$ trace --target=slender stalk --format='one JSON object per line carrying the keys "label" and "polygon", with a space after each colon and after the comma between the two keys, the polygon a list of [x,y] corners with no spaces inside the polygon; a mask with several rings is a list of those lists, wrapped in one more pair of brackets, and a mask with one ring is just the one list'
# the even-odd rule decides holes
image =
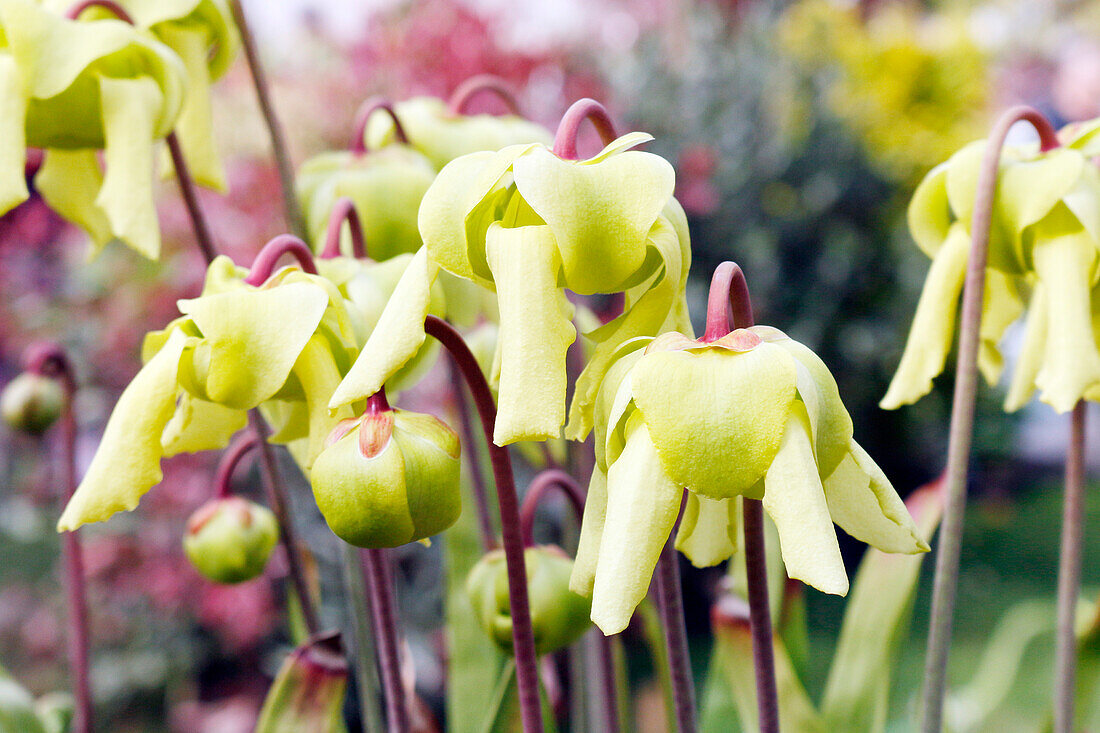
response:
{"label": "slender stalk", "polygon": [[997,122],[989,136],[979,174],[971,224],[971,245],[963,290],[955,384],[947,456],[944,516],[941,524],[934,579],[930,626],[926,653],[921,730],[925,733],[939,733],[942,729],[943,704],[946,690],[946,672],[953,621],[965,507],[968,464],[973,431],[977,383],[977,357],[992,214],[1001,150],[1009,130],[1016,122],[1024,120],[1032,124],[1040,135],[1042,151],[1058,146],[1056,134],[1048,121],[1033,108],[1019,106],[1006,111]]}
{"label": "slender stalk", "polygon": [[355,156],[361,156],[369,152],[366,142],[366,131],[369,120],[373,113],[380,110],[386,112],[391,119],[394,126],[394,136],[396,141],[403,144],[409,144],[409,139],[403,126],[390,100],[380,96],[374,96],[363,102],[357,110],[353,124],[353,131],[349,149]]}
{"label": "slender stalk", "polygon": [[370,603],[387,713],[387,728],[390,733],[407,733],[409,729],[409,719],[404,688],[401,677],[395,602],[389,556],[385,549],[376,548],[361,551],[363,566],[370,595]]}
{"label": "slender stalk", "polygon": [[619,733],[621,729],[620,724],[620,694],[612,645],[616,637],[605,636],[597,631],[593,634],[595,653],[597,658],[596,669],[600,672],[596,676],[599,682],[600,706],[604,713],[603,728],[608,733]]}
{"label": "slender stalk", "polygon": [[453,115],[465,114],[471,100],[484,93],[490,93],[502,101],[510,112],[515,115],[522,114],[513,88],[501,78],[490,74],[481,74],[469,78],[460,84],[453,92],[448,102],[447,109]]}
{"label": "slender stalk", "polygon": [[[487,552],[497,547],[497,541],[489,506],[488,494],[479,451],[473,450],[468,453],[471,481],[483,550]],[[474,433],[468,404],[463,390],[461,372],[455,364],[451,366],[451,376],[457,409],[459,416],[459,426],[463,445],[474,446]]]}
{"label": "slender stalk", "polygon": [[[743,496],[743,530],[745,550],[747,585],[759,721],[762,733],[779,733],[778,693],[774,667],[773,634],[768,590],[765,540],[762,502]],[[710,343],[730,333],[732,327],[749,328],[754,325],[754,314],[745,277],[740,267],[733,262],[724,262],[715,270],[709,292],[706,328],[702,341]]]}
{"label": "slender stalk", "polygon": [[551,469],[540,472],[531,483],[525,495],[520,511],[520,530],[526,546],[533,546],[533,527],[535,514],[539,503],[550,489],[557,488],[565,495],[573,509],[578,521],[584,516],[585,492],[573,478],[565,472],[557,469]]}
{"label": "slender stalk", "polygon": [[288,234],[283,234],[275,237],[266,243],[254,260],[249,273],[243,281],[248,284],[255,286],[261,285],[272,275],[276,263],[285,254],[290,254],[297,260],[303,271],[312,274],[317,274],[316,265],[313,258],[312,252],[306,244],[296,236]]}
{"label": "slender stalk", "polygon": [[692,733],[696,732],[694,682],[691,669],[682,599],[681,582],[678,557],[674,546],[676,531],[687,500],[686,489],[682,497],[679,515],[659,558],[655,577],[657,605],[665,631],[665,640],[668,653],[673,695],[675,719],[678,733]]}
{"label": "slender stalk", "polygon": [[216,257],[217,251],[214,240],[198,200],[197,188],[191,175],[175,132],[170,132],[166,140],[181,193],[190,218],[192,223],[198,246],[208,265]]}
{"label": "slender stalk", "polygon": [[588,98],[583,98],[573,103],[562,117],[558,127],[553,145],[552,152],[560,158],[568,160],[578,159],[577,146],[577,137],[580,126],[585,120],[589,120],[595,127],[605,146],[616,139],[615,129],[607,110],[600,103]]}
{"label": "slender stalk", "polygon": [[224,452],[216,471],[214,481],[215,493],[218,498],[228,498],[231,493],[231,478],[234,471],[244,457],[252,450],[259,446],[254,434],[250,432],[241,436]]}
{"label": "slender stalk", "polygon": [[276,115],[271,97],[270,87],[259,57],[259,53],[240,0],[229,0],[230,8],[241,38],[242,46],[250,72],[261,112],[270,137],[280,182],[286,221],[291,232],[304,239],[308,236],[304,220],[296,194],[293,169],[284,133]]}
{"label": "slender stalk", "polygon": [[131,17],[122,6],[112,0],[83,0],[70,7],[66,13],[66,17],[71,20],[75,20],[87,9],[91,7],[97,7],[108,11],[127,24],[133,25],[134,23]]}
{"label": "slender stalk", "polygon": [[425,320],[425,332],[438,340],[450,353],[469,388],[479,415],[490,455],[496,486],[508,580],[510,609],[513,626],[513,643],[516,665],[517,688],[524,733],[542,733],[543,727],[539,691],[538,672],[528,596],[523,541],[520,533],[518,501],[509,453],[506,447],[496,445],[493,441],[496,408],[491,391],[475,358],[457,331],[439,318],[429,315]]}
{"label": "slender stalk", "polygon": [[1066,457],[1063,520],[1058,581],[1057,624],[1054,688],[1054,733],[1073,733],[1076,690],[1076,659],[1077,655],[1076,614],[1080,585],[1084,507],[1084,468],[1086,401],[1078,402],[1071,414],[1070,439]]}
{"label": "slender stalk", "polygon": [[375,662],[375,648],[373,629],[367,619],[373,619],[373,610],[369,600],[359,549],[340,541],[342,573],[352,627],[352,634],[344,636],[352,640],[351,654],[355,664],[356,684],[360,709],[361,727],[363,733],[380,733],[384,728],[383,717],[375,692],[381,687]]}
{"label": "slender stalk", "polygon": [[[75,714],[72,727],[73,733],[91,733],[94,726],[94,714],[91,690],[89,660],[88,616],[82,546],[78,529],[62,534],[62,556],[68,611],[67,645],[75,705]],[[77,488],[76,446],[77,426],[75,410],[76,381],[72,367],[63,349],[58,344],[39,342],[28,348],[24,358],[27,371],[58,379],[63,384],[65,399],[60,421],[65,493],[63,501],[68,502]]]}
{"label": "slender stalk", "polygon": [[312,594],[305,576],[298,547],[297,534],[289,515],[288,493],[279,473],[275,454],[271,445],[267,442],[268,428],[258,409],[253,409],[248,412],[250,424],[259,444],[261,457],[261,473],[269,503],[279,522],[281,539],[287,559],[289,575],[299,602],[305,622],[310,634],[316,634],[319,629],[319,622]]}
{"label": "slender stalk", "polygon": [[320,259],[330,259],[341,255],[341,237],[343,225],[347,223],[351,239],[352,249],[352,256],[357,259],[362,259],[366,257],[366,246],[361,222],[353,200],[347,197],[341,197],[336,202],[331,213],[326,234],[325,244],[320,255]]}

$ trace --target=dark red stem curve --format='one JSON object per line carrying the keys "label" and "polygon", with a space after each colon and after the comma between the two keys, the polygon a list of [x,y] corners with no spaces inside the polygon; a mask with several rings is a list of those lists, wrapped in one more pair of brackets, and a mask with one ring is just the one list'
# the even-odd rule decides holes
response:
{"label": "dark red stem curve", "polygon": [[502,101],[513,115],[521,115],[520,108],[513,88],[501,78],[491,74],[481,74],[469,78],[460,84],[453,92],[448,102],[447,109],[453,115],[460,115],[465,114],[471,100],[483,93],[490,93]]}
{"label": "dark red stem curve", "polygon": [[748,328],[754,325],[754,315],[746,280],[742,270],[737,264],[726,260],[718,266],[713,275],[709,293],[705,332],[702,340],[707,343],[715,341],[725,336],[735,328]]}
{"label": "dark red stem curve", "polygon": [[360,219],[353,200],[348,197],[341,197],[336,201],[329,219],[324,246],[320,255],[320,259],[331,259],[341,255],[340,243],[342,230],[345,221],[348,226],[352,244],[352,256],[357,259],[362,259],[366,257],[366,250],[365,241]]}
{"label": "dark red stem curve", "polygon": [[257,287],[263,284],[272,274],[278,260],[285,254],[290,254],[297,260],[303,271],[312,274],[318,274],[311,249],[295,235],[281,234],[272,239],[264,246],[256,257],[249,273],[243,282]]}
{"label": "dark red stem curve", "polygon": [[228,498],[231,494],[231,479],[233,472],[247,454],[259,446],[255,435],[252,431],[248,431],[237,438],[224,453],[217,467],[214,482],[216,498]]}
{"label": "dark red stem curve", "polygon": [[[497,539],[493,524],[480,453],[471,450],[467,455],[471,482],[471,489],[474,497],[476,513],[483,551],[488,552],[497,547]],[[474,433],[467,400],[461,383],[462,379],[457,366],[451,365],[450,376],[458,415],[460,435],[461,440],[468,443],[474,440]]]}
{"label": "dark red stem curve", "polygon": [[386,98],[376,96],[368,99],[362,104],[356,112],[349,149],[355,156],[363,155],[369,152],[366,142],[366,129],[370,118],[374,112],[381,110],[386,112],[390,117],[394,125],[395,138],[399,143],[408,144],[409,140],[402,124],[395,111],[392,103]]}
{"label": "dark red stem curve", "polygon": [[440,342],[452,356],[470,391],[482,423],[483,432],[487,442],[496,485],[502,532],[502,543],[506,561],[510,609],[513,626],[513,645],[516,663],[517,687],[524,733],[542,733],[543,729],[536,658],[529,603],[523,541],[520,531],[518,499],[509,453],[506,447],[496,445],[492,440],[496,416],[496,407],[488,384],[474,356],[458,332],[443,320],[430,315],[425,320],[425,332]]}
{"label": "dark red stem curve", "polygon": [[[89,657],[88,614],[82,546],[79,530],[64,532],[61,542],[65,589],[68,609],[68,627],[67,640],[75,706],[75,714],[72,728],[75,733],[91,733],[93,729],[94,710],[91,689]],[[77,429],[75,410],[76,381],[71,363],[65,351],[59,344],[44,341],[31,344],[24,353],[23,361],[27,372],[56,379],[61,382],[66,394],[60,422],[64,471],[65,503],[71,498],[77,487],[76,447]]]}
{"label": "dark red stem curve", "polygon": [[534,478],[529,486],[520,509],[520,527],[525,546],[529,547],[533,545],[533,527],[535,515],[538,505],[549,490],[556,488],[567,497],[579,523],[583,516],[586,493],[568,473],[558,469],[549,469],[541,472]]}
{"label": "dark red stem curve", "polygon": [[406,733],[410,730],[408,709],[405,697],[405,691],[401,676],[395,596],[391,573],[390,554],[386,549],[363,549],[361,553],[363,568],[371,600],[370,604],[384,691],[388,733]]}
{"label": "dark red stem curve", "polygon": [[104,9],[116,16],[116,18],[130,25],[135,24],[132,18],[122,6],[112,0],[83,0],[70,7],[66,13],[66,17],[71,20],[75,20],[87,9],[95,7]]}
{"label": "dark red stem curve", "polygon": [[687,490],[683,491],[678,516],[659,558],[656,569],[655,584],[657,607],[664,627],[666,647],[668,654],[674,705],[674,715],[679,733],[694,733],[697,729],[695,713],[695,692],[686,632],[678,554],[675,549],[675,538],[687,499]]}
{"label": "dark red stem curve", "polygon": [[594,99],[582,98],[572,104],[563,116],[557,129],[552,150],[560,159],[577,160],[577,138],[580,126],[586,119],[592,122],[605,146],[617,138],[614,125],[605,107]]}

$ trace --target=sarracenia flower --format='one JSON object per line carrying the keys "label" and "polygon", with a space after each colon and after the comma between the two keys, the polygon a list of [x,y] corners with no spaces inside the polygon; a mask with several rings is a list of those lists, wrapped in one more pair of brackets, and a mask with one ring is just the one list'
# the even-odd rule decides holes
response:
{"label": "sarracenia flower", "polygon": [[[1099,302],[1092,297],[1100,275],[1100,172],[1090,158],[1100,152],[1100,121],[1067,132],[1068,145],[1040,153],[1035,145],[1004,149],[996,184],[982,320],[979,365],[986,380],[995,385],[1004,367],[999,343],[1007,327],[1028,310],[1024,348],[1004,406],[1011,411],[1024,405],[1038,386],[1042,399],[1061,413],[1070,410],[1080,399],[1100,397],[1100,353],[1097,339]],[[899,368],[881,405],[889,410],[915,401],[931,390],[932,379],[942,371],[953,340],[954,321],[970,252],[970,231],[978,172],[986,144],[981,140],[964,148],[928,174],[914,194],[909,209],[909,227],[918,246],[933,259]]]}
{"label": "sarracenia flower", "polygon": [[414,257],[368,344],[329,404],[334,408],[374,394],[424,341],[423,323],[428,291],[440,268],[497,292],[500,332],[494,370],[499,376],[499,409],[493,441],[501,445],[523,440],[542,440],[559,435],[565,417],[565,352],[576,336],[565,288],[584,294],[626,292],[626,309],[619,318],[585,335],[598,344],[577,386],[566,437],[581,438],[589,432],[596,391],[616,346],[632,337],[655,334],[668,328],[690,329],[683,292],[690,260],[686,218],[672,195],[674,174],[669,163],[655,155],[629,149],[652,138],[644,133],[631,133],[612,141],[595,157],[580,162],[540,144],[514,145],[495,152],[474,153],[452,161],[441,172],[424,197],[419,212],[419,229],[426,247]]}
{"label": "sarracenia flower", "polygon": [[[153,197],[153,145],[170,132],[183,105],[187,71],[177,55],[149,32],[112,18],[74,22],[29,0],[0,0],[0,213],[7,211],[28,197],[23,171],[27,146],[47,149],[35,184],[53,209],[88,232],[96,251],[115,237],[150,258],[159,256],[160,237]],[[103,149],[105,169],[101,169],[96,154]]]}
{"label": "sarracenia flower", "polygon": [[833,526],[834,522],[854,537],[887,552],[918,553],[928,549],[888,479],[853,438],[852,424],[827,367],[809,349],[772,327],[741,328],[709,344],[675,332],[624,344],[600,391],[597,406],[597,464],[589,491],[571,588],[592,598],[592,620],[608,635],[622,630],[646,592],[658,557],[676,519],[685,487],[688,501],[676,545],[699,567],[719,563],[735,552],[739,496],[760,499],[777,527],[787,574],[830,594],[846,594],[848,583]]}

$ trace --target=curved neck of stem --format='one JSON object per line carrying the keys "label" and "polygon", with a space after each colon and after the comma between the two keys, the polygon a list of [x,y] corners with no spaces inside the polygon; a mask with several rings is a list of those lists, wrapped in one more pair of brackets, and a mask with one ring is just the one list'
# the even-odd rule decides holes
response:
{"label": "curved neck of stem", "polygon": [[356,156],[364,155],[369,151],[366,142],[366,134],[368,122],[373,113],[379,110],[386,112],[393,122],[396,140],[401,143],[408,144],[409,140],[403,126],[395,112],[392,103],[387,99],[375,96],[368,99],[357,110],[353,127],[353,134],[348,149]]}
{"label": "curved neck of stem", "polygon": [[516,664],[517,686],[524,733],[542,733],[543,729],[537,667],[528,593],[523,541],[520,532],[518,501],[509,453],[505,447],[496,445],[493,441],[496,407],[488,384],[474,356],[458,332],[443,320],[429,314],[424,324],[426,334],[438,340],[453,358],[472,395],[489,449],[492,468],[496,484],[508,581],[510,610],[513,624],[513,644]]}
{"label": "curved neck of stem", "polygon": [[75,377],[71,362],[63,348],[58,343],[47,341],[37,341],[28,346],[23,356],[24,369],[28,372],[60,381],[66,393],[67,402],[71,405],[76,388]]}
{"label": "curved neck of stem", "polygon": [[367,401],[365,410],[365,414],[374,415],[384,412],[393,411],[387,399],[384,386],[379,391],[370,396]]}
{"label": "curved neck of stem", "polygon": [[753,309],[745,277],[740,267],[735,263],[727,261],[720,264],[713,275],[709,293],[705,332],[702,341],[712,342],[725,336],[735,328],[749,328],[755,325]]}
{"label": "curved neck of stem", "polygon": [[271,239],[262,249],[255,259],[249,274],[243,281],[250,285],[257,286],[261,285],[272,275],[276,262],[285,254],[290,254],[297,260],[303,271],[312,274],[318,274],[311,250],[301,239],[289,234],[284,234]]}
{"label": "curved neck of stem", "polygon": [[556,132],[552,152],[560,158],[568,160],[577,160],[577,137],[581,125],[586,119],[592,122],[605,146],[617,138],[614,126],[606,109],[602,104],[589,98],[584,98],[573,103],[562,117]]}
{"label": "curved neck of stem", "polygon": [[579,523],[583,516],[585,500],[585,492],[569,474],[561,470],[552,469],[543,471],[537,475],[530,485],[525,495],[520,511],[520,530],[526,547],[533,546],[533,527],[536,510],[540,502],[551,489],[558,489],[568,500]]}
{"label": "curved neck of stem", "polygon": [[470,101],[483,93],[489,93],[501,100],[510,112],[515,115],[521,115],[519,105],[512,87],[499,77],[489,74],[483,74],[471,77],[459,85],[454,91],[448,101],[448,112],[453,115],[459,115],[466,114]]}
{"label": "curved neck of stem", "polygon": [[135,24],[132,18],[122,6],[112,0],[83,0],[75,4],[66,12],[66,17],[71,20],[76,20],[87,9],[94,7],[103,9],[111,13],[118,19],[130,25]]}
{"label": "curved neck of stem", "polygon": [[246,455],[258,446],[258,442],[254,433],[248,432],[236,440],[223,455],[215,473],[215,497],[220,498],[228,498],[231,494],[231,478],[235,469]]}
{"label": "curved neck of stem", "polygon": [[320,259],[331,259],[341,255],[340,239],[344,223],[347,222],[352,244],[352,256],[357,259],[366,258],[366,250],[365,241],[360,219],[353,201],[347,197],[340,197],[334,206],[328,224],[324,246],[320,255]]}

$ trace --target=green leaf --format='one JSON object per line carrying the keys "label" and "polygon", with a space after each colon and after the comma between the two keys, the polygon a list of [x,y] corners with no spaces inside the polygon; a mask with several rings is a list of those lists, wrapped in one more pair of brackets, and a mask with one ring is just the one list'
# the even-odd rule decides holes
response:
{"label": "green leaf", "polygon": [[[885,726],[892,671],[911,616],[913,601],[923,555],[896,555],[868,549],[859,567],[846,608],[821,707],[827,730],[881,732]],[[937,481],[914,492],[905,503],[923,539],[929,543],[940,520],[944,499],[941,481]]]}
{"label": "green leaf", "polygon": [[[508,659],[504,664],[489,701],[488,713],[484,718],[484,725],[479,729],[485,733],[523,733],[516,680],[515,659]],[[544,730],[548,733],[556,733],[557,729],[551,706],[546,698],[544,690],[540,682],[539,690]],[[485,706],[482,689],[479,708],[483,710]]]}

